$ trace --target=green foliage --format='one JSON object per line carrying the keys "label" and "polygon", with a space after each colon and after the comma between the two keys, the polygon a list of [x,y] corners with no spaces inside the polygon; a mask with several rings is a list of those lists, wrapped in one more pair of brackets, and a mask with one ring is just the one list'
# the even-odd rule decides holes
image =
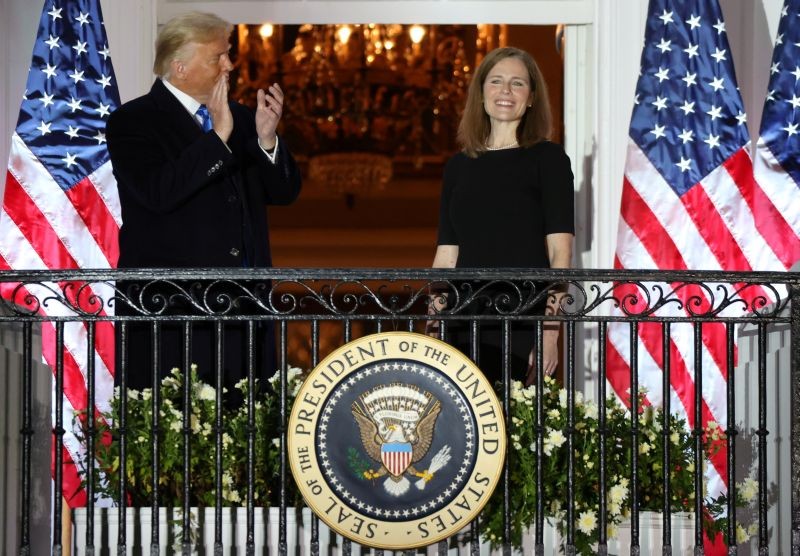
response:
{"label": "green foliage", "polygon": [[[191,506],[214,506],[216,501],[216,481],[214,464],[217,442],[221,442],[222,451],[221,502],[226,506],[244,505],[247,496],[248,414],[246,404],[236,408],[222,407],[222,431],[218,438],[216,426],[216,389],[198,380],[194,365],[190,374],[190,411],[185,424],[183,407],[184,375],[176,368],[159,384],[158,461],[156,489],[160,506],[182,506],[184,498],[184,469],[185,445],[184,426],[188,428],[190,445],[188,501]],[[147,506],[151,504],[153,493],[153,447],[156,439],[153,435],[153,389],[128,390],[126,402],[126,464],[124,482],[126,504],[133,506]],[[277,373],[271,380],[266,392],[261,393],[256,380],[253,446],[255,466],[253,483],[255,504],[263,506],[277,505],[280,470],[280,424],[279,381]],[[98,419],[95,452],[98,468],[104,473],[96,474],[95,491],[120,504],[120,429],[122,410],[119,387],[111,401],[111,410]],[[293,368],[288,370],[287,406],[290,407],[303,379],[300,369]],[[290,505],[299,503],[299,495],[290,477],[287,481],[287,500]],[[248,388],[247,379],[236,385],[247,400]]]}
{"label": "green foliage", "polygon": [[[695,456],[695,438],[682,417],[670,416],[666,435],[664,431],[665,419],[664,411],[639,403],[641,410],[636,419],[638,431],[638,509],[662,512],[664,505],[664,476],[663,467],[665,443],[669,442],[670,468],[670,511],[675,512],[694,512]],[[599,537],[600,485],[600,451],[602,439],[598,406],[576,391],[573,406],[573,470],[575,544],[578,554],[594,554]],[[537,451],[536,387],[514,382],[511,389],[508,457],[512,488],[510,497],[511,543],[518,548],[524,532],[535,523],[536,515]],[[566,515],[568,484],[569,428],[567,391],[547,376],[542,389],[543,424],[541,440],[544,517],[556,525],[564,537],[567,529]],[[616,537],[618,525],[629,516],[631,504],[631,471],[633,467],[632,417],[630,411],[611,395],[605,403],[606,497],[607,538]],[[482,527],[484,537],[496,548],[503,542],[503,496],[498,489],[484,509]],[[712,536],[724,524],[725,496],[705,502],[704,524]],[[703,457],[708,457],[718,450],[724,435],[715,422],[702,432]],[[744,506],[753,498],[737,498],[737,505]]]}
{"label": "green foliage", "polygon": [[347,451],[348,466],[352,471],[356,477],[362,480],[366,480],[365,474],[371,467],[369,462],[360,455],[359,451],[352,447],[349,447]]}

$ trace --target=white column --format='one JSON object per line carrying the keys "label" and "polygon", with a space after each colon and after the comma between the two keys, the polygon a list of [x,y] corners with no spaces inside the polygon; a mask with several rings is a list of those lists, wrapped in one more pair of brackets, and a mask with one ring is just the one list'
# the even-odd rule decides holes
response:
{"label": "white column", "polygon": [[[26,1],[12,0],[0,0],[0,14],[0,57],[4,62],[0,71],[0,159],[5,169],[10,145],[10,139],[17,122],[22,96],[24,92],[36,33],[43,3],[31,0]],[[0,182],[0,199],[5,185],[5,171]]]}
{"label": "white column", "polygon": [[596,78],[596,89],[585,93],[595,95],[594,153],[593,206],[591,213],[593,217],[591,251],[587,266],[595,268],[609,268],[613,266],[627,139],[636,82],[638,77],[647,8],[647,0],[615,2],[597,0],[595,11],[595,55],[593,61]]}
{"label": "white column", "polygon": [[112,0],[101,0],[102,7],[111,56],[118,83],[121,100],[124,102],[148,92],[154,78],[152,71],[153,55],[153,45],[156,33],[156,0],[127,0],[123,2]]}

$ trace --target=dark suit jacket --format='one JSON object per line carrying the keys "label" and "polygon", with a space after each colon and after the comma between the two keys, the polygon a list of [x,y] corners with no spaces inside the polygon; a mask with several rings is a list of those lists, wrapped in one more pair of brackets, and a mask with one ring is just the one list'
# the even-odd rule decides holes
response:
{"label": "dark suit jacket", "polygon": [[110,116],[107,126],[108,147],[119,190],[123,222],[120,232],[120,268],[167,267],[271,267],[266,208],[267,204],[288,204],[295,200],[300,190],[300,175],[294,160],[283,142],[279,143],[276,164],[272,163],[258,146],[253,112],[240,104],[230,102],[235,126],[228,142],[229,150],[214,132],[204,133],[194,118],[166,88],[160,80],[156,80],[149,93],[123,105]]}
{"label": "dark suit jacket", "polygon": [[[266,205],[291,203],[300,192],[299,171],[284,142],[280,141],[275,165],[258,146],[253,112],[240,104],[230,103],[235,125],[227,147],[214,132],[206,133],[159,79],[148,94],[124,104],[110,116],[107,126],[107,142],[119,191],[123,221],[119,238],[119,268],[178,267],[271,267]],[[226,322],[223,341],[219,343],[209,322],[193,324],[191,362],[197,363],[200,378],[214,385],[217,344],[224,348],[223,375],[231,404],[240,402],[233,385],[246,375],[248,346],[243,324]],[[146,323],[130,323],[125,349],[118,334],[117,383],[123,359],[127,361],[127,386],[138,389],[152,386],[153,345],[150,326]],[[183,367],[184,334],[178,324],[163,324],[157,373],[162,378],[174,367]],[[274,372],[275,362],[274,333],[270,322],[260,323],[256,341],[256,375],[264,381]],[[157,293],[176,293],[170,286],[147,288],[141,304],[152,309]],[[179,316],[193,311],[190,305],[178,299],[167,312]],[[135,295],[142,284],[133,282],[117,284],[121,291]],[[122,301],[116,305],[118,315],[140,314]]]}

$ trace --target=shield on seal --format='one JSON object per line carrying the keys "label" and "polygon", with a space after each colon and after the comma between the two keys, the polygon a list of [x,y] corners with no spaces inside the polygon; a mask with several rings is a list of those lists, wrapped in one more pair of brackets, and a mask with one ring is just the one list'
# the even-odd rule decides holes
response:
{"label": "shield on seal", "polygon": [[381,456],[382,462],[391,475],[396,476],[400,476],[410,464],[412,456],[412,447],[410,443],[406,442],[392,442],[381,444]]}

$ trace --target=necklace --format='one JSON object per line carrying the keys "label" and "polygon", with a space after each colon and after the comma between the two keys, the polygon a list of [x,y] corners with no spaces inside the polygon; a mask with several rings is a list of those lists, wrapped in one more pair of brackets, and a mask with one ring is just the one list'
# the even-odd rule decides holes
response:
{"label": "necklace", "polygon": [[518,141],[515,140],[514,142],[508,144],[495,147],[493,147],[486,145],[486,149],[490,151],[494,151],[506,149],[514,147],[518,145]]}

